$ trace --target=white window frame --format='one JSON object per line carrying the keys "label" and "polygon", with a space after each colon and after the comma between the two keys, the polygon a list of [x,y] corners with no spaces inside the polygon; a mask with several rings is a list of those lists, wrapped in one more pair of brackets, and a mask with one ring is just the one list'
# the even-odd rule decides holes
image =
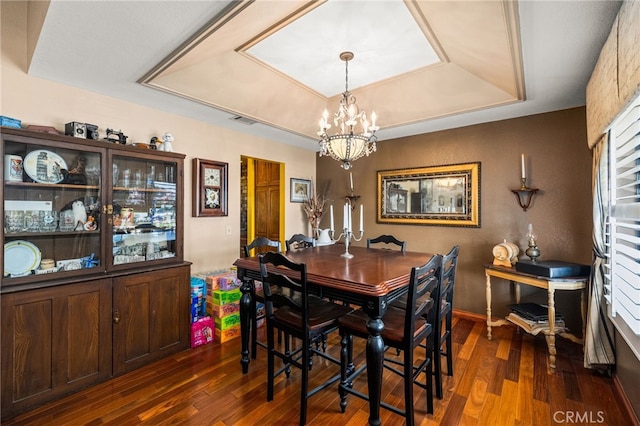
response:
{"label": "white window frame", "polygon": [[614,325],[636,355],[640,360],[640,96],[637,96],[612,124],[609,131],[609,186],[607,232],[607,252],[605,288],[606,299],[609,303],[609,315]]}

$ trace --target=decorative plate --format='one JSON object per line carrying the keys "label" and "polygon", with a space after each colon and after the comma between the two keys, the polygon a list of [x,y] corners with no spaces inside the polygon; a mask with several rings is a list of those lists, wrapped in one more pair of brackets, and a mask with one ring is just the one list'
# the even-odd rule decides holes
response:
{"label": "decorative plate", "polygon": [[62,181],[64,177],[60,169],[67,169],[67,164],[61,156],[53,152],[45,150],[35,150],[28,153],[24,159],[23,169],[31,179],[39,183],[58,183]]}
{"label": "decorative plate", "polygon": [[4,276],[10,275],[14,277],[29,275],[31,272],[39,267],[41,259],[41,253],[37,246],[30,242],[22,240],[16,240],[4,244]]}
{"label": "decorative plate", "polygon": [[56,262],[56,267],[63,271],[68,271],[82,269],[82,259],[78,258],[76,259],[70,259],[60,260]]}

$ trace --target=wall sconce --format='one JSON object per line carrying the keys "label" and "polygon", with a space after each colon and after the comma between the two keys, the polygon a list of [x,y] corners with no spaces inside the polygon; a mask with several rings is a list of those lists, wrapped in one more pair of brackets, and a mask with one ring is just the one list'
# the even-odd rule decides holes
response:
{"label": "wall sconce", "polygon": [[357,200],[360,198],[360,195],[354,195],[354,194],[352,191],[350,195],[346,195],[345,198],[351,207],[352,210],[354,210],[356,205]]}
{"label": "wall sconce", "polygon": [[521,154],[521,185],[519,189],[511,190],[515,195],[521,208],[525,211],[529,208],[534,196],[538,190],[537,188],[531,188],[527,187],[526,182],[525,159],[524,154]]}
{"label": "wall sconce", "polygon": [[538,190],[537,188],[528,188],[526,185],[526,179],[524,176],[521,180],[521,187],[510,191],[515,194],[517,200],[521,208],[525,211],[529,208],[534,196]]}

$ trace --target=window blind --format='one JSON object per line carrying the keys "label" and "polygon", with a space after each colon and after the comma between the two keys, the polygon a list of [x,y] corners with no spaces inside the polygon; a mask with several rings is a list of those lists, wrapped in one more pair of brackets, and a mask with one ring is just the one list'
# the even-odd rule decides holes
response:
{"label": "window blind", "polygon": [[640,336],[640,97],[637,97],[612,125],[610,132],[610,181],[609,220],[607,225],[608,273],[609,281],[606,285],[607,300],[611,303],[611,315],[620,317],[636,336]]}

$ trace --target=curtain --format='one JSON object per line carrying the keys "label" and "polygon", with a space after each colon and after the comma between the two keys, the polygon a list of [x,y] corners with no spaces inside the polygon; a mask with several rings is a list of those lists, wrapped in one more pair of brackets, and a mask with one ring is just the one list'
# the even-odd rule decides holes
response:
{"label": "curtain", "polygon": [[588,368],[609,370],[615,363],[613,332],[613,327],[607,316],[604,294],[605,274],[605,235],[609,201],[608,188],[608,135],[604,135],[599,143],[594,146],[593,151],[592,181],[593,203],[593,252],[592,271],[589,282],[589,294],[584,347],[584,366]]}

